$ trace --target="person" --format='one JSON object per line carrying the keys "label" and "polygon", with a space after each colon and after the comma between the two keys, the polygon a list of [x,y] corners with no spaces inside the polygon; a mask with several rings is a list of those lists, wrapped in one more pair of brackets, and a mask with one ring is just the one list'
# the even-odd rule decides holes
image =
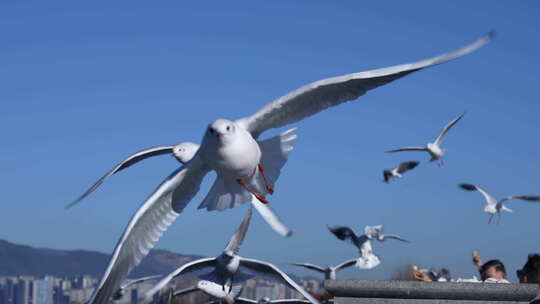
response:
{"label": "person", "polygon": [[[476,265],[479,271],[481,280],[477,280],[475,276],[471,279],[458,279],[455,281],[462,282],[475,282],[498,283],[510,283],[507,278],[506,270],[504,264],[500,260],[496,259],[491,260],[485,263],[483,263],[477,251],[473,251],[473,264]],[[413,276],[416,280],[429,282],[434,281],[428,274],[421,271],[417,269],[413,268]]]}
{"label": "person", "polygon": [[[516,273],[520,283],[531,283],[540,285],[540,255],[535,253],[536,254],[529,254],[526,262],[521,270],[517,270]],[[540,304],[540,293],[529,303],[534,304]]]}
{"label": "person", "polygon": [[481,265],[480,270],[479,268],[481,280],[485,282],[504,283],[508,283],[506,271],[504,264],[498,259],[493,259]]}
{"label": "person", "polygon": [[529,254],[526,262],[521,270],[517,270],[516,273],[518,277],[520,283],[529,283],[540,284],[540,255],[535,253],[536,254]]}
{"label": "person", "polygon": [[504,264],[500,260],[496,259],[491,260],[483,264],[481,257],[478,255],[478,251],[474,250],[472,254],[472,260],[473,264],[477,267],[480,275],[481,281],[486,282],[504,283],[508,283],[506,271]]}

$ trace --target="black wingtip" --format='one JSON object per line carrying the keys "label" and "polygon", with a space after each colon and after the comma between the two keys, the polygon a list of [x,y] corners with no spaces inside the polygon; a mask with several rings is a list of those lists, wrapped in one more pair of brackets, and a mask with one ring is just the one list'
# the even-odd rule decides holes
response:
{"label": "black wingtip", "polygon": [[410,166],[410,169],[413,169],[417,167],[420,163],[420,161],[411,161],[409,162]]}
{"label": "black wingtip", "polygon": [[475,191],[477,190],[476,186],[472,185],[474,184],[469,184],[463,183],[458,185],[460,186],[459,187],[465,190],[470,191]]}
{"label": "black wingtip", "polygon": [[486,35],[485,33],[486,38],[490,39],[490,40],[494,38],[497,35],[495,30],[493,30],[489,31]]}
{"label": "black wingtip", "polygon": [[383,173],[383,179],[384,177],[383,182],[384,182],[388,184],[389,183],[390,175],[391,175],[389,170],[384,170]]}
{"label": "black wingtip", "polygon": [[529,201],[540,201],[540,196],[528,195],[527,196],[523,196],[522,199]]}

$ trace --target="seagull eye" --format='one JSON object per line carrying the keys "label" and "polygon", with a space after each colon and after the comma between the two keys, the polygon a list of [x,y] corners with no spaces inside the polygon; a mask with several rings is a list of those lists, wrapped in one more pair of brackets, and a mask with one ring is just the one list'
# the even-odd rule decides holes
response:
{"label": "seagull eye", "polygon": [[227,126],[226,129],[228,131],[230,131],[231,127],[229,126]]}

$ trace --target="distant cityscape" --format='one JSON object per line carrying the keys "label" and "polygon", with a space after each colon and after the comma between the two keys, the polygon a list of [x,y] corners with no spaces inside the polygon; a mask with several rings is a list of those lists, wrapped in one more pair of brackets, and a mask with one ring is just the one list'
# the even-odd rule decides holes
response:
{"label": "distant cityscape", "polygon": [[[82,304],[88,301],[98,282],[98,278],[86,275],[67,278],[60,278],[53,276],[44,276],[40,277],[30,276],[0,276],[0,304]],[[303,298],[298,292],[280,283],[270,280],[259,280],[251,279],[246,281],[241,296],[246,298],[257,299],[268,296],[270,299]],[[113,302],[120,304],[136,304],[140,296],[154,285],[157,281],[147,281],[127,287],[122,298]],[[197,292],[176,298],[174,303],[199,303],[209,298],[201,292]],[[313,292],[319,292],[322,288],[320,280],[301,280],[297,283],[307,290]],[[184,278],[174,281],[174,290],[191,287],[198,281],[194,278]],[[159,296],[155,296],[154,302],[159,303]],[[166,290],[173,285],[163,288]]]}

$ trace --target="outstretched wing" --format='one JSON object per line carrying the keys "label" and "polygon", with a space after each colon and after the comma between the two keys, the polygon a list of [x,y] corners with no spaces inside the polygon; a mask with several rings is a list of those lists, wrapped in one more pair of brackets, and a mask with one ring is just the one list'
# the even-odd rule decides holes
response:
{"label": "outstretched wing", "polygon": [[338,239],[342,240],[347,241],[347,240],[356,245],[357,239],[358,238],[354,231],[350,228],[345,226],[331,226],[327,225],[327,227],[331,233],[335,235]]}
{"label": "outstretched wing", "polygon": [[250,207],[242,222],[226,246],[224,250],[225,251],[230,251],[234,253],[234,254],[238,254],[240,247],[243,242],[249,226],[251,220],[252,214],[252,207]]}
{"label": "outstretched wing", "polygon": [[325,269],[317,265],[312,264],[308,263],[292,263],[291,265],[303,267],[320,272],[324,273],[325,271]]}
{"label": "outstretched wing", "polygon": [[170,175],[138,209],[129,222],[115,248],[103,277],[91,297],[88,303],[93,304],[108,304],[111,296],[133,268],[137,266],[159,239],[164,232],[199,190],[200,183],[208,171],[205,165],[196,157],[196,158]]}
{"label": "outstretched wing", "polygon": [[518,199],[528,201],[540,201],[540,196],[524,195],[526,196],[509,196],[499,201],[499,203],[501,203],[510,200],[514,199]]}
{"label": "outstretched wing", "polygon": [[411,242],[406,239],[397,235],[389,234],[381,234],[379,238],[380,241],[385,241],[387,239],[392,239],[399,240],[405,242]]}
{"label": "outstretched wing", "polygon": [[453,120],[445,126],[435,141],[435,144],[438,145],[442,142],[445,136],[452,127],[465,115],[465,112],[462,113],[462,114]]}
{"label": "outstretched wing", "polygon": [[407,161],[409,162],[404,162],[400,163],[397,169],[398,173],[400,173],[401,174],[406,172],[406,171],[414,169],[419,163],[419,161]]}
{"label": "outstretched wing", "polygon": [[479,191],[484,197],[486,201],[489,205],[494,205],[498,203],[497,200],[486,191],[483,189],[473,184],[469,184],[463,183],[458,185],[464,190],[471,191]]}
{"label": "outstretched wing", "polygon": [[155,156],[164,154],[171,153],[173,149],[173,146],[160,146],[140,151],[130,156],[116,166],[99,179],[97,182],[88,189],[80,196],[75,200],[69,204],[65,207],[66,209],[71,207],[78,203],[95,190],[109,177],[118,172],[138,162],[147,158]]}
{"label": "outstretched wing", "polygon": [[337,271],[341,269],[349,267],[355,264],[356,263],[356,259],[349,259],[336,266],[335,269]]}
{"label": "outstretched wing", "polygon": [[387,153],[399,152],[406,151],[427,151],[427,148],[423,147],[404,147],[399,149],[384,151]]}
{"label": "outstretched wing", "polygon": [[267,129],[281,127],[304,119],[330,107],[358,98],[370,90],[389,83],[418,70],[443,63],[474,51],[491,40],[493,33],[489,33],[472,44],[453,52],[421,61],[384,68],[345,75],[321,80],[311,83],[289,93],[273,101],[251,116],[243,118],[237,121],[256,138]]}
{"label": "outstretched wing", "polygon": [[277,280],[283,282],[300,293],[307,299],[312,303],[319,304],[319,302],[310,294],[300,286],[285,273],[280,270],[272,264],[257,260],[240,257],[240,270],[244,272],[254,271],[266,275],[273,277]]}
{"label": "outstretched wing", "polygon": [[157,293],[161,290],[172,280],[178,276],[182,274],[187,274],[187,273],[203,269],[208,267],[211,268],[215,268],[216,262],[216,258],[202,258],[204,259],[199,259],[185,264],[181,266],[166,276],[162,279],[153,287],[144,294],[143,301],[148,301],[152,299],[153,295]]}

